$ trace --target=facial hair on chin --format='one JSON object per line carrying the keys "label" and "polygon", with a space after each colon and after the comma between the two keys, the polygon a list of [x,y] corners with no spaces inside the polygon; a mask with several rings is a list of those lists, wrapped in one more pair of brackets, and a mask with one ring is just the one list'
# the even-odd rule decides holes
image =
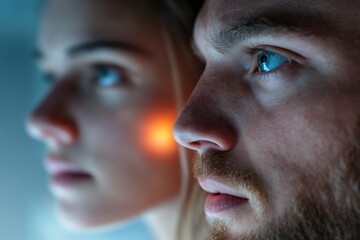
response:
{"label": "facial hair on chin", "polygon": [[[242,238],[237,238],[243,240],[290,240],[294,239],[301,240],[320,240],[324,239],[331,240],[355,240],[360,239],[360,183],[359,179],[360,167],[360,148],[347,152],[344,157],[339,163],[339,165],[333,168],[326,177],[317,181],[311,188],[307,187],[307,191],[301,191],[291,207],[284,216],[275,223],[267,226],[254,233],[249,236]],[[316,184],[325,180],[328,186],[324,188],[322,184]]]}
{"label": "facial hair on chin", "polygon": [[244,166],[240,167],[236,165],[238,161],[233,159],[224,152],[207,151],[204,154],[195,156],[194,171],[195,177],[199,178],[204,177],[215,177],[220,180],[222,184],[225,184],[236,189],[240,189],[249,193],[251,198],[250,200],[257,215],[260,216],[266,211],[267,201],[267,197],[263,188],[263,185],[260,178],[256,172],[249,166]]}
{"label": "facial hair on chin", "polygon": [[[295,239],[300,240],[356,240],[360,239],[360,125],[358,120],[358,125],[354,134],[354,138],[347,145],[339,156],[339,160],[337,166],[329,166],[328,171],[322,175],[311,175],[307,176],[313,178],[313,185],[310,187],[300,183],[298,187],[303,190],[294,199],[292,206],[281,219],[275,221],[260,228],[246,236],[229,237],[224,223],[220,222],[214,222],[212,231],[210,233],[209,239],[214,240],[291,240]],[[219,156],[209,154],[207,158],[203,157],[196,160],[195,172],[199,175],[206,174],[219,174],[226,176],[225,174],[230,174],[230,182],[235,182],[241,178],[237,178],[238,174],[231,173],[234,168],[222,167],[221,162]],[[211,164],[209,160],[216,160]],[[198,162],[201,160],[205,162]]]}
{"label": "facial hair on chin", "polygon": [[[199,178],[208,177],[215,177],[223,184],[246,191],[251,193],[251,202],[258,216],[261,216],[266,209],[265,208],[267,200],[261,181],[256,172],[249,167],[245,166],[240,167],[236,165],[237,161],[232,159],[224,152],[207,151],[204,154],[195,156],[194,171],[195,177]],[[225,240],[230,239],[227,235],[227,231],[226,224],[219,220],[211,220],[210,224],[212,228],[207,239],[214,240]]]}

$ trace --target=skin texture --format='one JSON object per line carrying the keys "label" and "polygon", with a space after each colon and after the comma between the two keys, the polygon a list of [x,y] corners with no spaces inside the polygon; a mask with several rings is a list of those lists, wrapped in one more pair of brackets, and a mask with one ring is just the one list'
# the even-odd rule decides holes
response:
{"label": "skin texture", "polygon": [[[44,74],[50,76],[51,86],[47,95],[31,113],[27,122],[28,130],[32,136],[44,142],[48,149],[44,161],[50,176],[50,188],[57,201],[58,211],[62,220],[68,227],[82,229],[93,228],[123,221],[175,200],[180,195],[181,179],[181,171],[177,146],[171,137],[171,130],[179,104],[173,83],[174,70],[180,82],[183,96],[188,96],[199,75],[201,66],[184,42],[171,40],[158,20],[134,1],[90,0],[52,0],[47,5],[39,38],[39,63]],[[60,165],[69,165],[86,174],[85,178],[65,184],[54,184],[54,168],[59,169]],[[101,72],[104,68],[120,76],[118,81],[106,87],[100,79]],[[176,60],[177,70],[169,64]],[[169,59],[169,49],[171,49],[174,59]],[[176,51],[169,46],[169,41],[176,47]]]}
{"label": "skin texture", "polygon": [[[221,193],[220,188],[231,195],[243,197],[248,202],[216,213],[207,211],[207,216],[214,229],[210,239],[359,239],[359,183],[360,169],[359,165],[360,93],[360,67],[354,63],[360,60],[359,43],[356,39],[360,36],[359,15],[355,13],[360,6],[356,1],[287,1],[282,0],[264,1],[227,0],[223,1],[207,0],[197,20],[194,35],[198,53],[206,63],[206,67],[185,108],[178,118],[174,130],[176,140],[185,147],[195,150],[199,156],[195,163],[195,170],[200,184],[208,192]],[[261,72],[258,63],[258,55],[265,50],[272,51],[285,57],[289,60],[269,72]]]}

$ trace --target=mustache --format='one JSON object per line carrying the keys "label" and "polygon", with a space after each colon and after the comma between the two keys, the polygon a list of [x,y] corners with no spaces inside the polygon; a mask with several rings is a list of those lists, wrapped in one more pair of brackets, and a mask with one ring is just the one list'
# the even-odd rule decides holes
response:
{"label": "mustache", "polygon": [[195,158],[195,162],[193,168],[194,173],[195,177],[200,178],[215,177],[223,183],[236,188],[241,188],[249,190],[257,201],[253,201],[259,203],[265,204],[267,198],[264,190],[262,182],[258,174],[249,166],[245,164],[240,161],[242,159],[235,159],[231,156],[229,152],[218,152],[209,150],[201,155],[196,153]]}

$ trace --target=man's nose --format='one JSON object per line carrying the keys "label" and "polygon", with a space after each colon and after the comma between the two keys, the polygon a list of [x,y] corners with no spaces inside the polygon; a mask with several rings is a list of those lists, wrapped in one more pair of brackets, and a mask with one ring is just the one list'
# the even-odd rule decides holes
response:
{"label": "man's nose", "polygon": [[52,146],[53,145],[57,146],[73,144],[76,140],[78,135],[78,128],[69,108],[69,103],[71,100],[72,88],[68,84],[70,83],[62,83],[60,82],[55,85],[49,93],[31,113],[28,118],[26,124],[28,133],[33,137],[44,142],[48,145]]}
{"label": "man's nose", "polygon": [[207,82],[201,79],[192,94],[186,106],[179,116],[173,129],[175,138],[177,142],[187,148],[195,150],[201,154],[208,150],[223,151],[227,151],[233,148],[237,140],[237,136],[236,127],[232,124],[230,116],[231,113],[227,112],[223,105],[224,101],[219,101],[219,94],[222,94],[221,89],[214,87],[209,88]]}

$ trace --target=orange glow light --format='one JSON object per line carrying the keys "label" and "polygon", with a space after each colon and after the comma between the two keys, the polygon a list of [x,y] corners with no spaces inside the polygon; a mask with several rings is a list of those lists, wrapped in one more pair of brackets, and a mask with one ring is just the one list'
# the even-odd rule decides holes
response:
{"label": "orange glow light", "polygon": [[147,119],[144,124],[144,130],[142,133],[144,138],[144,142],[146,147],[150,153],[163,156],[173,153],[176,149],[176,143],[173,137],[172,132],[172,128],[174,123],[174,119],[173,115],[166,115],[158,116],[158,115]]}

